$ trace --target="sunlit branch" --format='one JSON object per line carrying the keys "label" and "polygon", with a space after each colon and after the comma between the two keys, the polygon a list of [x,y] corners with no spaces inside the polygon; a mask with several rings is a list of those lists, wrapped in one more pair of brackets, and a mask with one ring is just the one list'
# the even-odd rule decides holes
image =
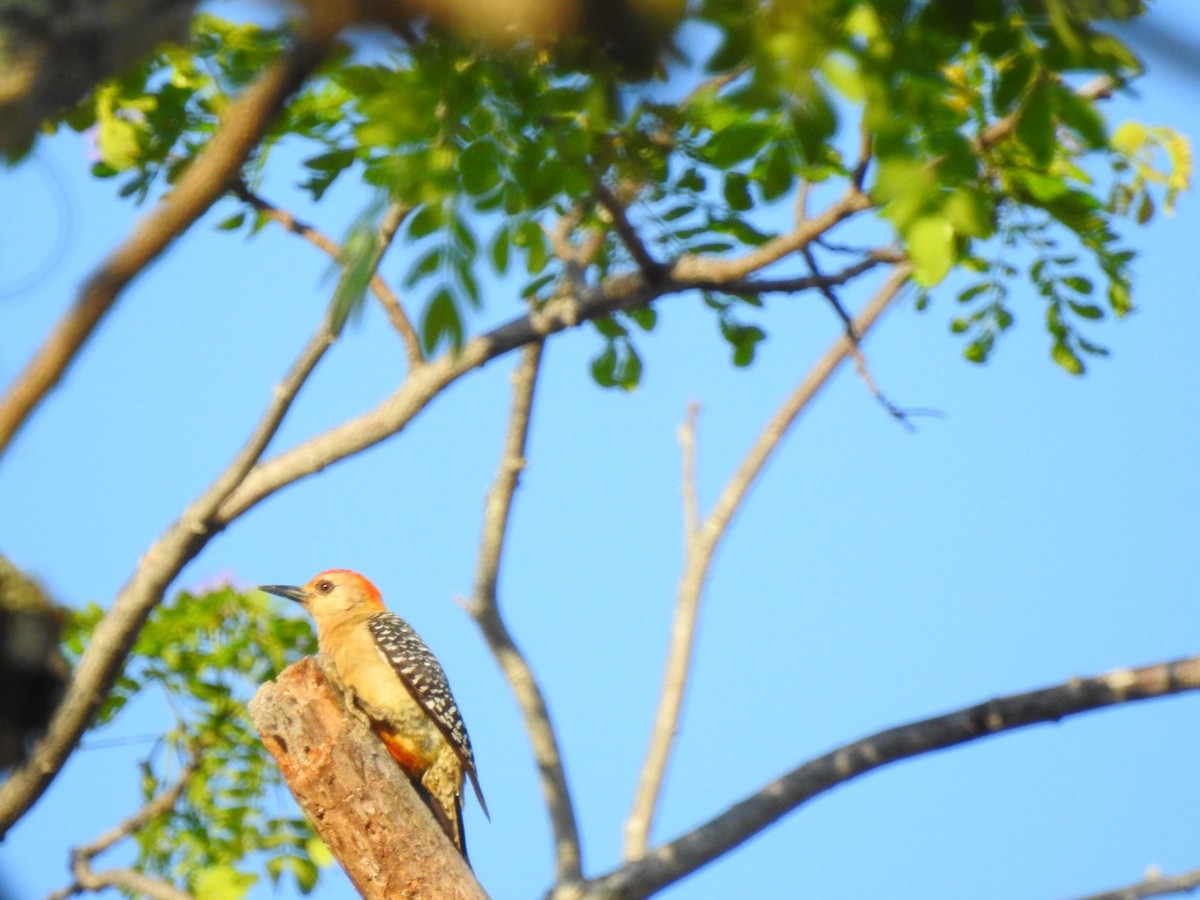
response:
{"label": "sunlit branch", "polygon": [[872,203],[868,196],[852,188],[840,199],[816,215],[803,221],[791,232],[776,237],[740,257],[722,260],[686,255],[677,260],[670,268],[669,278],[681,282],[694,282],[705,280],[727,282],[741,279],[795,252],[843,221],[871,207]]}
{"label": "sunlit branch", "polygon": [[[623,858],[628,861],[644,856],[648,848],[650,831],[661,794],[661,786],[682,709],[682,701],[690,671],[701,591],[687,592],[679,590],[673,619],[672,636],[657,715],[633,803],[624,828]],[[682,462],[681,498],[683,511],[685,560],[690,561],[696,556],[701,535],[696,457],[696,422],[699,407],[693,402],[688,408],[684,423],[679,428]]]}
{"label": "sunlit branch", "polygon": [[25,766],[12,772],[0,788],[0,838],[38,798],[61,769],[113,685],[145,619],[184,565],[221,529],[216,522],[216,510],[255,465],[280,426],[298,392],[335,338],[324,321],[284,377],[244,446],[211,485],[183,511],[179,518],[151,545],[101,621],[97,625],[75,671],[73,679],[42,740],[38,742]]}
{"label": "sunlit branch", "polygon": [[[311,225],[297,218],[290,212],[271,203],[254,191],[240,178],[229,190],[242,201],[288,231],[301,237],[334,259],[341,259],[342,247]],[[369,282],[371,290],[403,342],[410,367],[417,365],[424,360],[419,338],[398,297],[376,271]],[[379,232],[380,244],[383,249],[390,245],[396,231],[409,211],[408,207],[392,203],[381,222]]]}
{"label": "sunlit branch", "polygon": [[0,398],[0,455],[45,395],[57,384],[106,313],[112,308],[122,290],[225,193],[227,186],[289,96],[297,90],[322,59],[328,40],[320,35],[301,38],[231,105],[212,139],[157,207],[141,219],[135,229],[87,279],[70,310],[62,316],[33,358]]}
{"label": "sunlit branch", "polygon": [[995,699],[951,713],[905,724],[848,744],[804,764],[756,792],[698,828],[605,875],[576,886],[573,892],[550,893],[552,898],[645,897],[678,880],[729,851],[795,809],[827,791],[888,764],[1034,724],[1058,722],[1064,718],[1100,708],[1200,689],[1200,656],[1134,669],[1123,669],[1091,678],[1075,678],[1054,687]]}
{"label": "sunlit branch", "polygon": [[1200,886],[1200,868],[1170,877],[1157,872],[1151,872],[1142,881],[1117,889],[1080,897],[1078,900],[1143,900],[1143,898],[1165,896],[1175,894],[1193,894]]}
{"label": "sunlit branch", "polygon": [[467,607],[480,628],[519,704],[537,767],[553,833],[557,884],[577,881],[581,875],[581,851],[575,815],[558,743],[544,696],[528,662],[518,648],[499,610],[497,584],[513,499],[526,459],[527,438],[542,352],[540,341],[525,346],[513,377],[513,400],[499,468],[487,496],[473,595]]}
{"label": "sunlit branch", "polygon": [[[683,701],[702,595],[717,548],[760,474],[790,428],[845,359],[854,355],[858,348],[857,340],[844,334],[818,361],[770,419],[723,490],[713,508],[687,547],[667,656],[667,665],[647,752],[626,829],[624,852],[628,860],[644,856]],[[898,265],[853,324],[853,334],[865,335],[900,291],[912,271],[907,264]]]}

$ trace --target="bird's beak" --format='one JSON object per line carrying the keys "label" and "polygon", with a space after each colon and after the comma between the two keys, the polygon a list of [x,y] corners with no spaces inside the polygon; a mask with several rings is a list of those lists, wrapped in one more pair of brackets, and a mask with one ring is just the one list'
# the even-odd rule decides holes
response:
{"label": "bird's beak", "polygon": [[302,587],[283,585],[262,585],[258,588],[265,592],[301,603],[305,602],[307,598],[307,593]]}

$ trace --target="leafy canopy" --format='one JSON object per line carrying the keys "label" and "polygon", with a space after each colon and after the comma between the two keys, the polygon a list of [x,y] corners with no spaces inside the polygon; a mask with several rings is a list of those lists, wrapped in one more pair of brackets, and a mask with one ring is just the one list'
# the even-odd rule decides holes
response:
{"label": "leafy canopy", "polygon": [[[667,262],[687,254],[733,255],[763,244],[789,227],[787,213],[801,189],[844,186],[863,177],[864,145],[871,154],[863,186],[893,240],[912,258],[922,306],[955,269],[969,274],[951,330],[966,337],[965,357],[981,363],[1015,319],[1014,285],[1023,273],[1040,298],[1055,360],[1070,372],[1083,371],[1082,355],[1106,352],[1079,332],[1082,325],[1131,310],[1130,251],[1121,242],[1112,217],[1128,213],[1145,223],[1159,206],[1169,211],[1192,171],[1188,143],[1168,129],[1127,122],[1111,132],[1096,99],[1138,74],[1138,58],[1093,19],[1140,13],[1140,2],[957,0],[801,0],[763,4],[746,0],[704,0],[682,22],[659,68],[667,83],[622,84],[620,67],[581,53],[552,53],[531,43],[497,54],[435,30],[372,61],[346,52],[294,99],[253,163],[258,178],[280,139],[310,147],[301,186],[315,200],[349,178],[412,210],[401,237],[410,247],[403,287],[422,299],[420,333],[426,351],[462,345],[472,312],[483,307],[482,279],[518,269],[525,279],[520,295],[536,304],[578,277],[549,239],[555,222],[570,215],[576,234],[602,233],[600,246],[589,246],[584,277],[594,282],[632,265],[595,193],[598,183],[615,190],[650,252]],[[96,126],[99,177],[122,176],[121,193],[143,200],[157,182],[173,180],[213,130],[230,94],[242,88],[281,50],[283,32],[200,15],[191,49],[171,49],[101,90],[68,118],[73,127]],[[597,323],[604,346],[592,365],[600,384],[633,387],[642,370],[629,327],[653,328],[655,316],[642,314]],[[742,320],[762,304],[759,294],[710,291],[705,296],[739,366],[751,363],[765,330]],[[344,263],[373,259],[378,200],[347,239]],[[362,299],[367,277],[344,278],[338,319]],[[242,210],[220,223],[226,229],[261,229],[264,217]],[[1111,79],[1101,90],[1078,90],[1096,73]]]}

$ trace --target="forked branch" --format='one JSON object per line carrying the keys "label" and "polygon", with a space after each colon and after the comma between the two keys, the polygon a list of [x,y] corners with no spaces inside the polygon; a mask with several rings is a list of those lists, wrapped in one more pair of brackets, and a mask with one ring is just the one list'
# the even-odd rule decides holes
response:
{"label": "forked branch", "polygon": [[786,399],[749,450],[742,463],[726,485],[710,514],[687,540],[684,567],[680,580],[664,678],[647,753],[625,830],[624,855],[628,861],[642,857],[647,851],[650,833],[681,712],[694,643],[701,598],[717,548],[766,463],[796,420],[844,361],[858,352],[858,337],[866,334],[896,297],[912,272],[907,264],[898,265],[855,320],[851,331],[838,339]]}

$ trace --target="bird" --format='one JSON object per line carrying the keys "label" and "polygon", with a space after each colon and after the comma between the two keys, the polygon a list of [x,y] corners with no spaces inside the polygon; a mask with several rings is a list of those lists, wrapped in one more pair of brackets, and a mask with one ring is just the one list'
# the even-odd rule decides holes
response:
{"label": "bird", "polygon": [[469,779],[484,815],[490,817],[478,778],[474,756],[468,733],[441,664],[405,619],[388,610],[377,587],[363,575],[347,569],[332,569],[320,573],[303,586],[261,585],[262,591],[297,602],[312,616],[317,626],[319,650],[332,659],[337,676],[350,696],[350,708],[359,708],[394,760],[399,764],[456,848],[467,859],[462,813],[464,776]]}

